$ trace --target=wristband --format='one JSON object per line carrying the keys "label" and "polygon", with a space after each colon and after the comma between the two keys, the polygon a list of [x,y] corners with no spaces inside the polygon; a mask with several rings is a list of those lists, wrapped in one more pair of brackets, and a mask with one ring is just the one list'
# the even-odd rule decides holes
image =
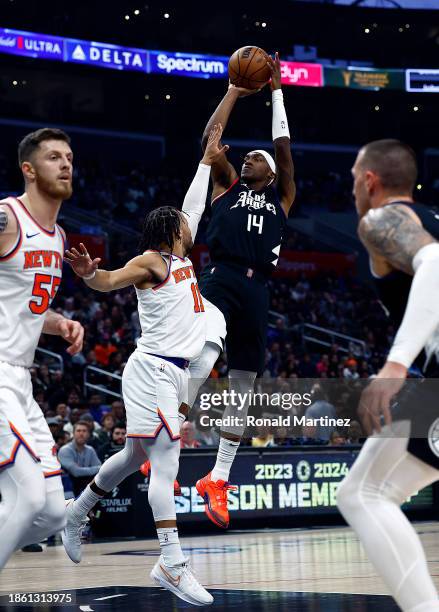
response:
{"label": "wristband", "polygon": [[272,137],[273,141],[281,137],[285,137],[290,138],[290,134],[288,124],[283,98],[283,93],[281,89],[272,91],[272,104],[273,108],[272,123]]}
{"label": "wristband", "polygon": [[82,280],[89,280],[93,279],[96,275],[96,269],[92,274],[85,276],[81,277],[84,279]]}

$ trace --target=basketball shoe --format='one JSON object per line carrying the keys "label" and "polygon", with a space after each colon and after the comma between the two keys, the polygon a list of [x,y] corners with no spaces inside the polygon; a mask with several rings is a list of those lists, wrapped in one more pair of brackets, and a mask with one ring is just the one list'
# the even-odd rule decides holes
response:
{"label": "basketball shoe", "polygon": [[213,601],[213,597],[196,579],[192,573],[187,562],[171,567],[165,565],[162,555],[159,559],[151,571],[150,576],[158,585],[170,591],[181,599],[194,605],[202,606],[211,604]]}
{"label": "basketball shoe", "polygon": [[81,553],[81,540],[82,530],[88,522],[88,519],[78,519],[76,515],[72,511],[74,499],[69,499],[66,504],[66,525],[61,534],[62,541],[66,552],[70,559],[75,563],[80,563],[82,554]]}
{"label": "basketball shoe", "polygon": [[222,480],[211,481],[211,471],[205,477],[197,481],[196,488],[199,494],[204,500],[205,504],[204,508],[207,515],[210,520],[219,527],[227,529],[229,525],[229,514],[227,505],[228,499],[228,490],[237,490],[237,487],[231,485],[227,482]]}

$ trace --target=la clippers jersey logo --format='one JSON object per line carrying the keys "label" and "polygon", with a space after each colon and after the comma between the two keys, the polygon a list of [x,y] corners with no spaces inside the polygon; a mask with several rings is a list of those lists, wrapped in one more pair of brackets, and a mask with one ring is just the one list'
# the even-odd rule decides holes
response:
{"label": "la clippers jersey logo", "polygon": [[239,197],[235,205],[231,206],[230,210],[239,207],[246,207],[250,210],[260,210],[265,208],[267,211],[272,213],[275,215],[277,214],[276,207],[274,204],[266,201],[266,193],[257,193],[253,190],[249,189],[248,191],[242,191],[239,193]]}
{"label": "la clippers jersey logo", "polygon": [[283,230],[286,222],[286,218],[275,189],[270,185],[259,191],[255,191],[237,179],[226,192],[212,201],[212,215],[207,234],[207,242],[213,263],[232,262],[254,269],[264,274],[269,275],[278,262]]}

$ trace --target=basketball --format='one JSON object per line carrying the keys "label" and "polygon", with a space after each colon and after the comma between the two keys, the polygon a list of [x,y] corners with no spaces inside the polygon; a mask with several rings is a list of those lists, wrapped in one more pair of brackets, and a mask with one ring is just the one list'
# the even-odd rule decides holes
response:
{"label": "basketball", "polygon": [[229,78],[232,84],[239,87],[243,87],[247,89],[259,89],[270,80],[271,74],[267,61],[268,55],[263,49],[255,46],[245,46],[235,51],[230,58],[228,65]]}

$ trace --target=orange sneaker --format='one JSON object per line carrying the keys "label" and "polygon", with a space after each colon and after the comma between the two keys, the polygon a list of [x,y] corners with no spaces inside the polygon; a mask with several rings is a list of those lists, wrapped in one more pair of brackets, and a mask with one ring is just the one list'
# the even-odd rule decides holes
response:
{"label": "orange sneaker", "polygon": [[205,504],[204,509],[209,519],[220,528],[228,529],[229,523],[229,514],[227,506],[228,499],[227,490],[237,490],[237,487],[231,485],[227,482],[222,480],[212,481],[210,471],[205,477],[197,481],[196,486],[197,491],[204,500]]}
{"label": "orange sneaker", "polygon": [[[149,459],[141,465],[140,470],[143,475],[147,478],[148,478],[148,483],[149,485],[149,480],[151,467]],[[181,496],[181,489],[179,484],[177,480],[175,480],[174,483],[174,496]]]}

